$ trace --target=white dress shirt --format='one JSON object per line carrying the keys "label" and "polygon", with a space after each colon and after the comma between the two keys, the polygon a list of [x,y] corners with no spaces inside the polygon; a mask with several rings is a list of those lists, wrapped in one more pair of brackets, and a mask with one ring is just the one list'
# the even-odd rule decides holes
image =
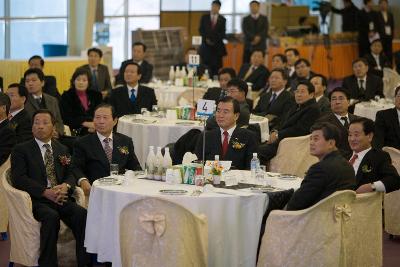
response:
{"label": "white dress shirt", "polygon": [[132,86],[127,85],[129,98],[130,98],[132,93],[131,91],[132,89],[136,90],[134,92],[136,98],[137,98],[139,83],[137,83],[135,87],[130,87]]}
{"label": "white dress shirt", "polygon": [[334,113],[335,117],[337,117],[337,118],[341,123],[344,127],[345,122],[343,122],[345,121],[340,118],[345,117],[346,117],[349,124],[350,124],[350,120],[348,114],[348,112],[346,115],[342,116],[338,115],[339,114]]}
{"label": "white dress shirt", "polygon": [[111,148],[112,150],[113,148],[113,133],[111,132],[110,136],[106,137],[107,136],[104,136],[98,132],[96,132],[100,142],[102,144],[103,150],[105,145],[104,143],[104,139],[109,138],[111,139],[109,143],[109,145]]}

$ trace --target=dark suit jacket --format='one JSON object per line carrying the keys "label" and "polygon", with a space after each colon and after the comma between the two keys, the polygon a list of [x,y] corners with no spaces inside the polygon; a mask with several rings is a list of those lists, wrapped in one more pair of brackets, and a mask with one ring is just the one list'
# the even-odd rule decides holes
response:
{"label": "dark suit jacket", "polygon": [[372,148],[363,158],[357,171],[356,178],[356,185],[355,189],[364,184],[371,183],[378,181],[381,181],[384,185],[387,193],[400,189],[400,178],[394,166],[392,165],[390,155],[386,152],[373,148]]}
{"label": "dark suit jacket", "polygon": [[[97,68],[97,75],[96,77],[97,85],[92,84],[92,90],[101,92],[101,91],[105,90],[110,91],[112,88],[109,72],[107,65],[99,64]],[[89,73],[93,74],[88,63],[85,65],[81,66],[81,68],[86,69]]]}
{"label": "dark suit jacket", "polygon": [[334,8],[333,5],[331,11],[334,13],[341,14],[342,16],[342,31],[345,32],[356,32],[357,30],[358,20],[357,22],[359,9],[351,2],[351,4],[349,7],[341,9]]}
{"label": "dark suit jacket", "polygon": [[[259,49],[264,51],[266,48],[266,41],[268,34],[268,30],[269,26],[267,17],[263,15],[260,14],[256,20],[250,15],[247,16],[243,18],[242,25],[242,31],[244,35],[245,49],[246,50],[250,51],[255,49]],[[251,43],[256,35],[260,36],[261,38],[260,42],[256,45],[251,45]]]}
{"label": "dark suit jacket", "polygon": [[290,84],[289,90],[293,92],[295,91],[299,82],[303,80],[307,80],[310,81],[312,77],[316,75],[313,71],[310,71],[309,78],[302,78],[297,76],[296,72],[291,76],[288,82],[288,84]]}
{"label": "dark suit jacket", "polygon": [[[77,179],[85,177],[92,183],[98,178],[105,177],[110,175],[110,164],[105,153],[102,145],[96,133],[92,133],[80,138],[75,143],[72,164],[73,162],[73,171]],[[113,142],[112,163],[118,164],[120,172],[122,172],[126,169],[133,170],[142,170],[135,154],[132,139],[122,134],[117,133],[113,133]],[[126,147],[130,153],[124,154],[121,150],[122,147]]]}
{"label": "dark suit jacket", "polygon": [[[28,192],[31,197],[35,200],[43,199],[42,194],[47,187],[47,176],[45,167],[40,148],[35,139],[33,139],[17,145],[16,145],[11,155],[11,173],[14,186],[18,189]],[[60,160],[60,156],[66,156],[70,158],[67,148],[56,140],[52,139],[51,144],[53,152],[54,163],[58,184],[67,183],[71,186],[71,193],[76,183],[76,179],[72,174],[70,164],[66,165],[63,165]]]}
{"label": "dark suit jacket", "polygon": [[129,98],[128,89],[126,86],[120,87],[113,90],[112,91],[111,95],[109,100],[110,104],[114,106],[117,116],[120,117],[127,114],[133,114],[133,113],[137,114],[141,113],[141,108],[147,108],[150,112],[152,109],[152,105],[157,105],[157,100],[153,89],[145,86],[139,85],[136,99],[135,103],[132,103]]}
{"label": "dark suit jacket", "polygon": [[4,120],[4,121],[0,123],[0,166],[7,160],[10,155],[12,149],[16,143],[16,135],[14,130],[7,119]]}
{"label": "dark suit jacket", "polygon": [[[142,83],[148,83],[151,81],[153,69],[153,65],[148,62],[149,61],[143,60],[141,66],[140,64],[141,72],[141,78],[139,82]],[[133,59],[129,59],[122,62],[118,73],[115,78],[115,85],[124,85],[126,84],[124,80],[124,73],[126,66],[129,62],[133,62]]]}
{"label": "dark suit jacket", "polygon": [[[324,114],[316,121],[319,122],[328,122],[334,125],[339,129],[340,135],[340,141],[336,146],[340,152],[346,159],[350,159],[352,152],[348,142],[348,130],[338,119],[334,114],[333,112],[328,112],[330,113]],[[349,121],[349,123],[358,118],[360,117],[354,115],[350,113],[348,113]]]}
{"label": "dark suit jacket", "polygon": [[[222,149],[221,134],[220,127],[206,132],[205,157],[206,160],[214,160],[215,155],[220,155],[220,160],[228,160],[232,161],[232,165],[237,169],[250,169],[250,161],[251,161],[253,152],[256,152],[257,142],[255,137],[252,132],[246,129],[236,127],[231,136],[227,153],[225,157],[226,158],[222,158]],[[196,144],[195,154],[197,155],[198,159],[202,159],[203,136],[201,135],[198,139],[197,146]],[[240,149],[236,149],[232,147],[234,142],[240,143],[245,145]]]}
{"label": "dark suit jacket", "polygon": [[390,67],[391,65],[387,57],[382,53],[379,56],[379,61],[381,69],[381,70],[374,69],[378,66],[376,65],[378,65],[375,59],[371,53],[369,53],[364,56],[364,57],[368,62],[369,67],[368,72],[370,75],[374,75],[378,76],[382,78],[383,76],[383,68],[386,67]]}
{"label": "dark suit jacket", "polygon": [[379,77],[374,75],[367,75],[366,81],[365,90],[363,91],[360,90],[358,85],[358,81],[355,75],[351,75],[344,78],[342,86],[346,89],[347,89],[350,94],[350,98],[352,99],[356,99],[364,101],[367,101],[374,98],[377,95],[383,98],[384,98],[383,91],[383,83],[382,78]]}
{"label": "dark suit jacket", "polygon": [[217,87],[211,87],[213,88],[208,88],[208,89],[204,95],[202,99],[213,100],[217,102],[219,101],[221,97],[221,93],[222,89]]}
{"label": "dark suit jacket", "polygon": [[81,135],[87,134],[87,128],[83,127],[81,124],[86,121],[93,121],[94,111],[95,107],[102,103],[102,96],[100,92],[91,90],[86,91],[89,104],[87,112],[85,111],[76,92],[76,88],[70,88],[69,90],[64,92],[61,99],[60,103],[60,107],[63,120],[65,124],[69,126],[71,130],[76,130]]}
{"label": "dark suit jacket", "polygon": [[318,105],[320,109],[321,114],[327,113],[331,111],[330,102],[328,97],[324,96],[322,96],[317,102]]}
{"label": "dark suit jacket", "polygon": [[[226,28],[226,21],[225,17],[220,14],[218,16],[217,22],[214,28],[212,29],[211,18],[209,13],[202,16],[200,22],[199,32],[202,37],[202,43],[200,49],[203,61],[206,65],[210,61],[210,57],[222,57],[226,55],[226,49],[223,40],[225,38]],[[214,44],[212,45],[206,44],[206,39],[208,39]]]}
{"label": "dark suit jacket", "polygon": [[3,85],[3,79],[4,78],[0,77],[0,88],[2,92],[4,90]]}
{"label": "dark suit jacket", "polygon": [[[58,102],[56,98],[45,93],[43,93],[42,96],[42,101],[44,100],[45,107],[51,111],[55,117],[56,121],[56,129],[59,134],[62,135],[64,134],[64,126]],[[25,105],[25,109],[30,117],[32,118],[33,115],[36,110],[40,109],[40,107],[31,94],[29,94],[26,100]]]}
{"label": "dark suit jacket", "polygon": [[32,129],[31,118],[28,114],[24,108],[23,110],[22,110],[18,113],[10,120],[10,124],[13,129],[15,130],[17,143],[20,143],[31,139],[32,137]]}
{"label": "dark suit jacket", "polygon": [[333,151],[327,155],[320,161],[310,167],[300,187],[292,196],[287,205],[287,210],[298,210],[305,209],[313,205],[337,191],[344,190],[352,190],[356,182],[354,171],[350,164],[341,155],[338,151]]}
{"label": "dark suit jacket", "polygon": [[[387,13],[387,22],[385,22],[384,18],[381,12],[376,12],[376,24],[377,30],[381,39],[387,39],[392,40],[394,35],[394,19],[393,15],[389,10]],[[387,35],[385,31],[385,26],[389,26],[391,29],[391,35]]]}
{"label": "dark suit jacket", "polygon": [[[261,65],[255,69],[247,78],[245,81],[251,83],[252,83],[252,90],[254,91],[258,91],[264,87],[270,74],[268,69],[265,66]],[[238,78],[243,79],[250,68],[252,64],[245,64],[241,66],[238,76]]]}
{"label": "dark suit jacket", "polygon": [[375,126],[374,143],[374,147],[381,149],[382,147],[387,146],[393,147],[400,150],[400,130],[398,113],[396,108],[386,110],[378,111],[376,115]]}
{"label": "dark suit jacket", "polygon": [[[54,97],[58,100],[60,100],[61,96],[58,91],[56,82],[56,78],[53,76],[44,76],[44,81],[43,92]],[[21,78],[20,84],[24,86],[25,86],[25,82],[24,78]]]}

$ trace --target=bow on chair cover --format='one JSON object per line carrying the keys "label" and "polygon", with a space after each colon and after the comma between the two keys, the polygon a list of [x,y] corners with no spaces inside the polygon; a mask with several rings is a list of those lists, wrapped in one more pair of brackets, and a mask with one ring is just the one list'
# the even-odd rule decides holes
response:
{"label": "bow on chair cover", "polygon": [[334,210],[334,217],[336,222],[337,222],[341,219],[342,219],[347,222],[349,219],[350,221],[351,213],[352,213],[351,208],[348,204],[343,204],[345,205],[335,205]]}
{"label": "bow on chair cover", "polygon": [[166,226],[166,219],[164,214],[157,214],[159,213],[151,214],[146,213],[141,215],[140,215],[139,219],[141,227],[148,233],[151,234],[155,234],[159,237],[160,237],[164,234]]}

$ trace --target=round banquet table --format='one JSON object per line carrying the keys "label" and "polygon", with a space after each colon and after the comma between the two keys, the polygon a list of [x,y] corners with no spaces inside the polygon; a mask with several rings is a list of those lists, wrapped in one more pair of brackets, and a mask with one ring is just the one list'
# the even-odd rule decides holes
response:
{"label": "round banquet table", "polygon": [[370,101],[372,102],[366,102],[356,103],[354,111],[354,115],[365,117],[375,121],[376,115],[377,112],[381,110],[389,109],[394,107],[394,104],[390,103],[381,103],[374,101]]}
{"label": "round banquet table", "polygon": [[[203,130],[203,127],[199,121],[177,120],[168,120],[164,118],[150,117],[151,116],[142,117],[141,115],[137,116],[128,115],[120,118],[118,123],[117,132],[124,134],[132,138],[135,150],[135,153],[143,169],[150,145],[156,147],[158,146],[163,147],[170,143],[176,142],[180,137],[191,129],[196,129]],[[269,139],[269,132],[268,119],[266,118],[252,115],[250,119],[250,124],[259,124],[261,131],[261,141],[263,142]]]}
{"label": "round banquet table", "polygon": [[[208,225],[208,266],[249,266],[254,267],[256,263],[257,248],[263,215],[267,208],[268,204],[267,194],[261,193],[253,193],[247,189],[236,190],[217,188],[217,192],[203,193],[199,196],[191,196],[190,194],[196,186],[183,184],[175,185],[170,185],[163,182],[140,179],[133,179],[126,185],[100,185],[96,180],[91,190],[87,218],[85,240],[85,246],[88,252],[97,254],[98,262],[111,262],[114,267],[121,266],[119,231],[119,214],[125,206],[135,201],[148,197],[162,198],[176,203],[186,208],[195,214],[203,214],[207,217]],[[276,178],[272,178],[276,180],[275,187],[282,189],[299,188],[301,179],[287,181]],[[164,195],[158,192],[163,189],[184,189],[188,191],[188,195]],[[247,183],[252,183],[249,171],[230,171],[241,177],[248,177]]]}

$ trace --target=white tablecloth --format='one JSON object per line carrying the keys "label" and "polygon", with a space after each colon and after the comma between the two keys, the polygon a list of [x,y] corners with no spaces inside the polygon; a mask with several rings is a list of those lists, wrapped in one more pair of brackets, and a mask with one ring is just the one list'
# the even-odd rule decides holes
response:
{"label": "white tablecloth", "polygon": [[[86,225],[85,246],[88,252],[98,254],[98,261],[105,261],[112,262],[113,267],[121,267],[119,231],[119,216],[122,209],[128,204],[149,196],[159,197],[167,199],[185,207],[195,214],[205,214],[208,222],[208,260],[209,266],[231,266],[249,266],[254,267],[256,263],[256,255],[262,218],[267,207],[268,201],[266,194],[257,194],[241,191],[236,195],[213,193],[203,193],[198,198],[189,195],[179,196],[160,195],[159,190],[164,189],[185,189],[192,193],[195,187],[190,185],[170,185],[160,182],[136,179],[127,185],[102,186],[95,182],[91,191]],[[298,188],[300,184],[300,179],[292,181],[285,181],[275,178],[277,181],[276,186],[280,188]],[[249,176],[249,171],[237,171],[244,175]],[[225,189],[217,189],[221,192]],[[230,189],[225,192],[232,192]]]}
{"label": "white tablecloth", "polygon": [[[187,121],[183,120],[173,121],[165,119],[161,119],[152,117],[144,117],[145,122],[132,122],[132,116],[124,116],[119,119],[117,130],[118,132],[126,135],[132,138],[135,149],[135,153],[143,169],[149,149],[150,144],[155,147],[159,146],[163,147],[170,143],[176,142],[180,137],[191,129],[196,129],[203,130],[203,126],[199,125],[199,121]],[[261,130],[261,138],[263,142],[269,138],[269,134],[268,119],[260,117],[252,116],[250,122],[252,124],[259,123]]]}
{"label": "white tablecloth", "polygon": [[367,102],[366,102],[362,102],[355,105],[354,113],[355,115],[365,117],[371,119],[375,122],[376,114],[377,112],[381,110],[389,109],[394,107],[394,104],[390,103]]}

